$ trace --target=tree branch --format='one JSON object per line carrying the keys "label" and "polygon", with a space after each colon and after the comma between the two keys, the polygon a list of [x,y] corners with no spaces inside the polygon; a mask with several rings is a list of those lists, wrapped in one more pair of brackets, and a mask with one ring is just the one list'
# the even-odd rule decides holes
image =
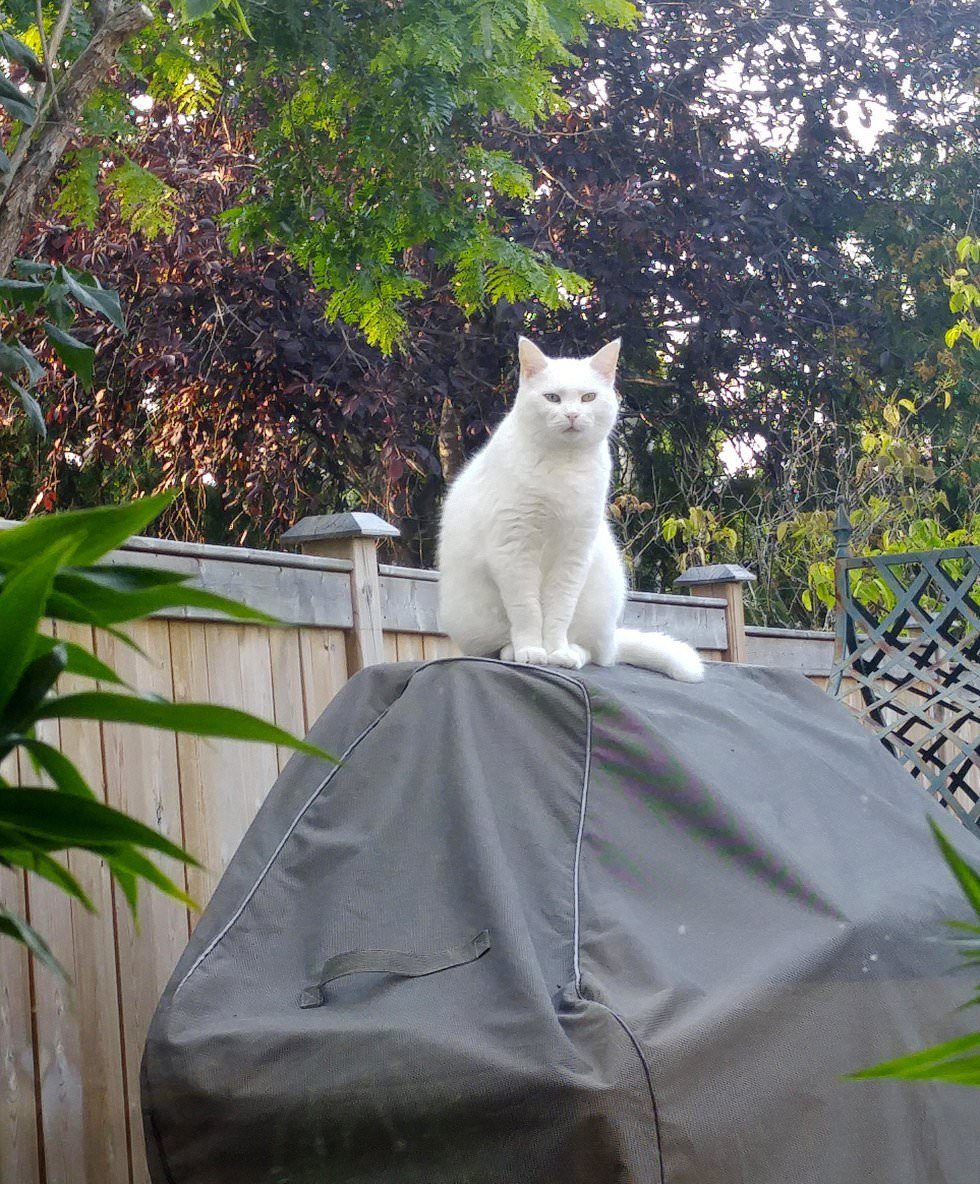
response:
{"label": "tree branch", "polygon": [[[36,142],[26,153],[19,168],[13,175],[0,205],[0,275],[6,274],[17,251],[22,235],[36,212],[38,203],[53,175],[69,143],[86,104],[99,84],[111,70],[117,51],[135,34],[152,22],[153,14],[144,4],[137,2],[108,10],[104,22],[97,27],[89,43],[69,69],[58,92],[59,111],[46,120]],[[53,31],[50,45],[56,45]]]}
{"label": "tree branch", "polygon": [[41,113],[46,94],[50,100],[54,96],[55,84],[53,76],[53,65],[73,7],[73,0],[63,0],[49,39],[45,37],[42,20],[41,0],[37,0],[37,15],[38,29],[42,47],[42,63],[46,79],[35,88],[33,96],[38,116],[33,124],[23,126],[13,154],[3,188],[4,193],[11,187],[13,180],[25,157],[35,134],[43,121]]}
{"label": "tree branch", "polygon": [[[45,76],[45,82],[49,91],[54,92],[54,82],[50,49],[48,39],[44,27],[42,0],[35,0],[35,13],[42,54],[42,60]],[[41,92],[39,87],[38,96],[39,101]]]}

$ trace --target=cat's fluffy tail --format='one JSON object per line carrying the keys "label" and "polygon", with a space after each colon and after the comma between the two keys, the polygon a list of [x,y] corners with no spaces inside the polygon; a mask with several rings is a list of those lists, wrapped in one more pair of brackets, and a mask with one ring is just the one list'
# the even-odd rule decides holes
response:
{"label": "cat's fluffy tail", "polygon": [[617,629],[615,637],[616,645],[616,661],[661,672],[676,680],[691,682],[701,681],[704,676],[704,665],[696,650],[689,645],[659,632],[647,632],[629,629]]}

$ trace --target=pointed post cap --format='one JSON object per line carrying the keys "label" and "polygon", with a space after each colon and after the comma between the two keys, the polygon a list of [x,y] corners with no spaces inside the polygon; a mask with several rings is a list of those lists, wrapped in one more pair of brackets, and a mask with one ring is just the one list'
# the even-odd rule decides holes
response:
{"label": "pointed post cap", "polygon": [[690,567],[673,583],[675,587],[698,585],[737,583],[744,583],[756,580],[756,576],[743,566],[739,564],[713,564],[704,566]]}
{"label": "pointed post cap", "polygon": [[843,498],[838,498],[837,509],[834,525],[832,529],[837,545],[836,556],[841,559],[849,555],[849,542],[854,530]]}
{"label": "pointed post cap", "polygon": [[399,529],[371,512],[346,512],[337,514],[305,516],[281,535],[282,541],[302,545],[316,542],[360,538],[375,539],[400,536]]}

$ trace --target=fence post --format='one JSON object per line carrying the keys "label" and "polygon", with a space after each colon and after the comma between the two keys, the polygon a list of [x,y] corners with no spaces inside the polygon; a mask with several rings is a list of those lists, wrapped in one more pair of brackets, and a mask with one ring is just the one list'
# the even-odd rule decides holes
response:
{"label": "fence post", "polygon": [[716,564],[688,568],[675,582],[675,586],[687,588],[688,594],[724,598],[726,605],[725,611],[727,647],[722,656],[725,662],[745,662],[747,658],[743,595],[743,584],[756,579],[755,575],[739,564]]}
{"label": "fence post", "polygon": [[373,513],[349,512],[337,514],[303,517],[280,537],[283,541],[296,544],[303,554],[350,560],[352,564],[351,577],[351,591],[353,627],[348,636],[348,669],[351,674],[370,665],[383,663],[385,659],[380,584],[377,555],[377,539],[398,536],[400,531]]}

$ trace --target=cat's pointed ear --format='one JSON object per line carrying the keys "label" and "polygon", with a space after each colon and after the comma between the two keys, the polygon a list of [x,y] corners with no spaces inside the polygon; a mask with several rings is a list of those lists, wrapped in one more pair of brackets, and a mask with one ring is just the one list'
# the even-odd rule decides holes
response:
{"label": "cat's pointed ear", "polygon": [[547,366],[549,359],[534,343],[524,336],[520,336],[518,340],[518,349],[521,378],[525,379],[533,377]]}
{"label": "cat's pointed ear", "polygon": [[614,382],[621,345],[621,338],[617,338],[603,347],[588,359],[590,366],[610,384]]}

